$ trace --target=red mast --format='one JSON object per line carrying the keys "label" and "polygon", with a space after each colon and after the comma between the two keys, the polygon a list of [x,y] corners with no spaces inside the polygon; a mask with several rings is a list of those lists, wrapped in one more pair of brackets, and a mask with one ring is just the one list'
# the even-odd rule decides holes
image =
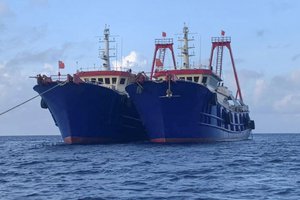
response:
{"label": "red mast", "polygon": [[[162,33],[163,39],[156,39],[155,42],[155,48],[153,60],[151,72],[150,79],[151,81],[154,74],[154,69],[156,66],[156,70],[160,71],[163,70],[165,54],[166,50],[167,49],[171,50],[174,67],[176,70],[176,65],[174,52],[173,47],[173,39],[171,38],[164,38],[166,37],[166,33],[164,32]],[[157,53],[159,50],[159,55],[157,58]]]}
{"label": "red mast", "polygon": [[221,37],[212,37],[212,46],[210,59],[209,64],[209,65],[212,69],[212,63],[214,54],[214,50],[217,48],[217,54],[215,70],[215,74],[217,74],[221,79],[222,71],[223,51],[224,46],[228,48],[230,55],[232,65],[236,82],[237,90],[236,94],[236,98],[239,97],[239,99],[243,102],[242,94],[241,91],[238,78],[237,72],[236,70],[232,52],[231,45],[230,46],[231,41],[231,37],[225,37],[225,33],[223,30],[221,33]]}

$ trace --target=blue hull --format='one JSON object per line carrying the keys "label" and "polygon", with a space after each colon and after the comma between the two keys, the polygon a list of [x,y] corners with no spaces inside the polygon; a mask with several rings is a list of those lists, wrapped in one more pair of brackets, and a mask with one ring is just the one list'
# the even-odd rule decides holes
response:
{"label": "blue hull", "polygon": [[44,92],[57,85],[57,82],[54,82],[46,84],[41,84],[34,86],[34,90],[41,94],[42,99],[41,106],[48,108],[53,118],[61,133],[62,137],[66,143],[72,144],[76,143],[80,144],[101,143],[128,142],[141,140],[145,140],[145,130],[138,114],[134,106],[127,96],[110,89],[97,85],[85,83],[76,84],[71,82],[66,83],[62,86],[59,86],[50,91],[43,94]]}
{"label": "blue hull", "polygon": [[[151,81],[147,81],[142,84],[142,88],[136,84],[132,84],[126,87],[126,91],[128,92],[136,107],[146,128],[148,136],[152,142],[199,142],[222,141],[230,141],[243,140],[248,138],[252,130],[248,127],[249,117],[248,113],[242,112],[231,112],[217,102],[215,94],[208,90],[205,86],[191,82],[181,81],[171,82],[172,97],[167,97],[166,92],[169,84],[165,81],[159,83]],[[231,121],[229,115],[233,116]]]}

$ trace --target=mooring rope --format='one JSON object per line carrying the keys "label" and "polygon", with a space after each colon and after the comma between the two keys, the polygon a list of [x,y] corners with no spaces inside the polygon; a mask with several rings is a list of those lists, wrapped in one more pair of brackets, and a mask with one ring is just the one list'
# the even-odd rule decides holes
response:
{"label": "mooring rope", "polygon": [[41,93],[21,103],[17,104],[17,105],[12,107],[5,111],[1,113],[0,112],[0,116],[5,114],[25,104],[42,95],[50,91],[59,86],[61,86],[65,85],[67,81],[66,81],[62,83],[59,83],[56,85]]}

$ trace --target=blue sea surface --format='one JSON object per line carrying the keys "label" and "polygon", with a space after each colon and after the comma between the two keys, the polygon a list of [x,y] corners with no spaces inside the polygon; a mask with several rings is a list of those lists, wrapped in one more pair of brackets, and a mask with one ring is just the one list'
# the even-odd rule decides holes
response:
{"label": "blue sea surface", "polygon": [[124,144],[88,145],[65,145],[59,136],[11,136],[0,137],[0,199],[86,199],[223,199],[289,199],[300,200],[300,134],[255,134],[252,140],[237,142],[228,142],[197,144],[153,144],[144,142]]}

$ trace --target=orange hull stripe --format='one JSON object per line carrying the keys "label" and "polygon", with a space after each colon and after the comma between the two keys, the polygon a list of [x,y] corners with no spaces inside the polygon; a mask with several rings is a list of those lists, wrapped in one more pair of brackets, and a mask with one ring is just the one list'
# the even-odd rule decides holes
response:
{"label": "orange hull stripe", "polygon": [[70,144],[88,144],[103,143],[107,143],[114,142],[114,140],[113,139],[105,138],[85,137],[65,137],[64,140],[65,143]]}

